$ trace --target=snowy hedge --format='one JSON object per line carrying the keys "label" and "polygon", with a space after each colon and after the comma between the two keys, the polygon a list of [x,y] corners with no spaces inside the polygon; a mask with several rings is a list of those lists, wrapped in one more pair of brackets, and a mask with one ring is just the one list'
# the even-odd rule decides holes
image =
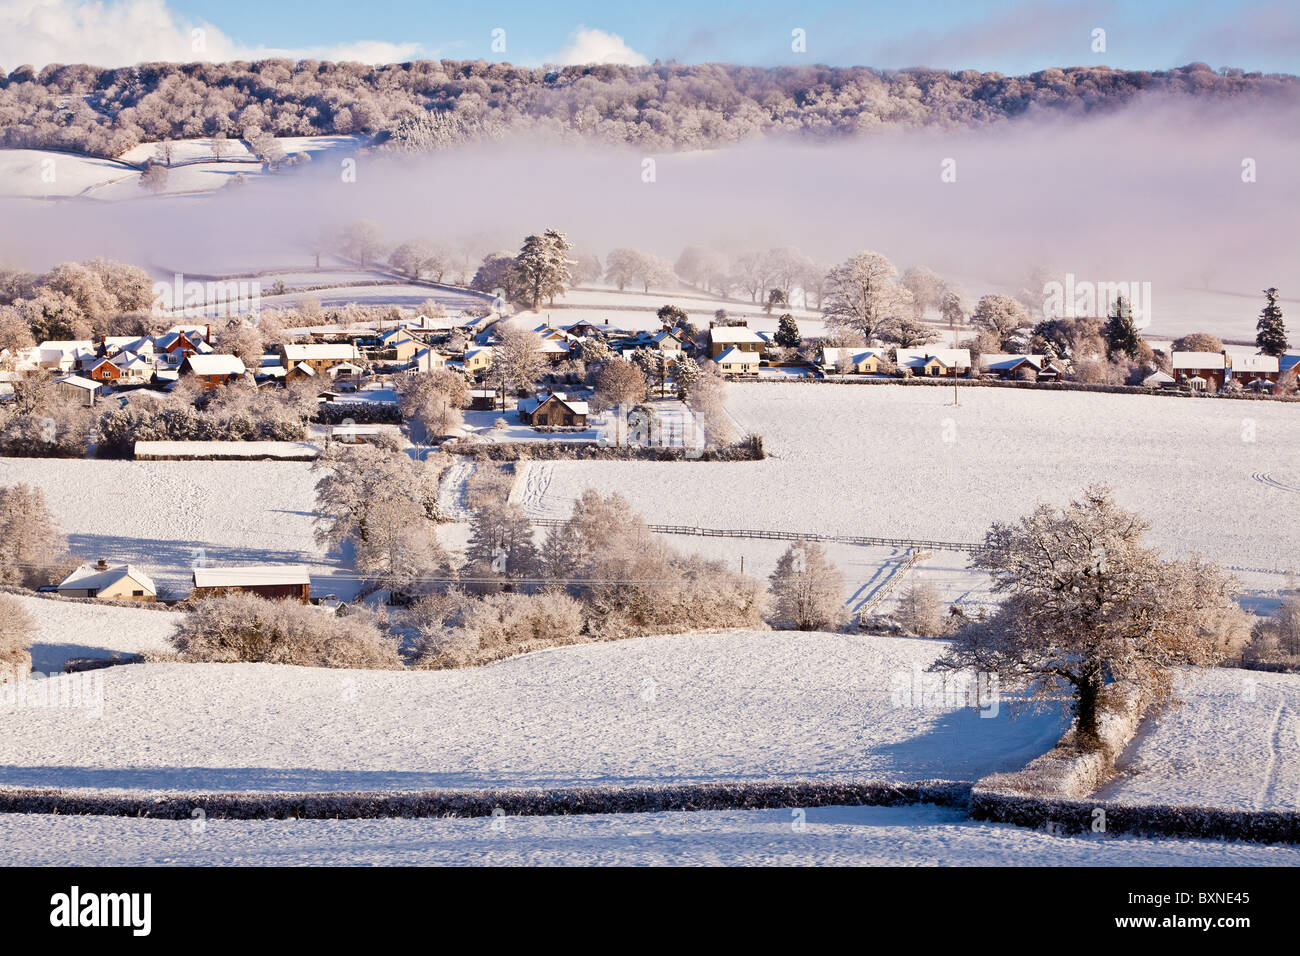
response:
{"label": "snowy hedge", "polygon": [[967,802],[969,788],[966,784],[937,780],[896,783],[873,781],[819,782],[808,781],[723,783],[541,789],[496,789],[399,792],[275,793],[201,793],[188,796],[173,795],[88,793],[83,790],[0,788],[0,812],[76,815],[114,815],[183,820],[201,816],[229,819],[366,819],[392,817],[483,817],[495,815],[528,816],[877,805],[896,806],[924,803],[960,807]]}
{"label": "snowy hedge", "polygon": [[319,405],[314,417],[316,423],[334,425],[346,422],[358,424],[401,424],[402,419],[399,407],[394,404],[374,402],[362,402],[330,403],[326,402]]}

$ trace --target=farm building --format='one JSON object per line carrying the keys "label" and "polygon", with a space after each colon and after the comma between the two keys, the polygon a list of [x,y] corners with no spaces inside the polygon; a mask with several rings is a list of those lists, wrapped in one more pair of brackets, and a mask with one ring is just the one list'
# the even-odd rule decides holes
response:
{"label": "farm building", "polygon": [[533,399],[522,400],[518,404],[520,420],[535,427],[543,426],[556,427],[586,427],[589,411],[588,402],[571,400],[563,392],[552,392]]}
{"label": "farm building", "polygon": [[1216,389],[1223,388],[1227,366],[1225,353],[1219,352],[1194,352],[1174,351],[1171,355],[1173,374],[1178,383],[1199,390],[1212,386]]}
{"label": "farm building", "polygon": [[192,575],[193,587],[190,598],[197,599],[223,596],[238,593],[247,593],[270,599],[295,600],[305,604],[309,601],[310,577],[306,567],[297,565],[274,565],[265,564],[235,567],[209,568],[195,568]]}
{"label": "farm building", "polygon": [[1177,385],[1175,378],[1161,370],[1157,370],[1143,379],[1142,384],[1147,387],[1165,388]]}
{"label": "farm building", "polygon": [[242,361],[237,356],[224,354],[192,354],[185,359],[180,370],[181,374],[192,374],[199,380],[206,391],[210,391],[241,377],[245,374],[246,369]]}
{"label": "farm building", "polygon": [[72,572],[57,586],[57,591],[61,596],[125,601],[154,602],[157,598],[157,591],[151,578],[130,564],[111,566],[102,557],[97,563],[83,565]]}

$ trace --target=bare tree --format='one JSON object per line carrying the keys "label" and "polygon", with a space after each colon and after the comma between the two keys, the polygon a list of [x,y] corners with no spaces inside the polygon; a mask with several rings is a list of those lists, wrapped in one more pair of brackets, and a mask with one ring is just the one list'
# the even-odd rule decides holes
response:
{"label": "bare tree", "polygon": [[31,658],[29,648],[34,630],[34,622],[17,600],[7,595],[0,594],[0,685],[10,680],[23,680],[29,675],[31,668]]}
{"label": "bare tree", "polygon": [[1098,746],[1099,719],[1111,700],[1113,682],[1126,683],[1156,707],[1172,699],[1172,669],[1179,665],[1206,666],[1220,660],[1219,635],[1243,614],[1233,600],[1237,583],[1219,568],[1196,560],[1173,561],[1141,543],[1149,524],[1140,517],[1117,506],[1108,487],[1093,486],[1063,510],[1041,505],[1015,525],[995,523],[971,563],[991,574],[996,592],[1006,595],[998,611],[988,621],[972,623],[958,633],[948,653],[934,665],[938,670],[971,668],[998,673],[1009,685],[1025,687],[1039,705],[1052,701],[1072,702],[1078,746],[1088,749]]}
{"label": "bare tree", "polygon": [[901,597],[894,616],[898,623],[906,632],[923,637],[938,637],[943,634],[945,621],[937,589],[930,582],[914,580],[907,588]]}
{"label": "bare tree", "polygon": [[611,358],[605,362],[597,376],[594,399],[597,406],[602,409],[619,405],[633,405],[645,400],[648,386],[645,375],[636,365],[620,358]]}
{"label": "bare tree", "polygon": [[844,623],[848,616],[844,603],[845,582],[843,576],[829,561],[823,548],[815,542],[801,540],[793,543],[782,555],[769,579],[773,610],[776,620],[792,625],[797,630],[834,630]]}

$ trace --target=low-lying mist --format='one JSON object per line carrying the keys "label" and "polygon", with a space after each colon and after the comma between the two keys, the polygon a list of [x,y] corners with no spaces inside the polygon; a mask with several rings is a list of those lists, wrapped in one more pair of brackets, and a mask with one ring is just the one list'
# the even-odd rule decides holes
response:
{"label": "low-lying mist", "polygon": [[58,261],[106,254],[159,272],[225,273],[311,264],[306,238],[324,228],[358,218],[374,220],[392,241],[419,236],[485,251],[516,248],[524,234],[551,226],[567,233],[578,250],[603,255],[616,246],[632,246],[673,260],[686,244],[712,245],[726,252],[794,245],[827,266],[864,247],[882,251],[901,267],[924,264],[943,274],[1000,284],[1020,283],[1035,264],[1086,279],[1152,282],[1159,287],[1208,287],[1250,293],[1274,284],[1289,298],[1300,285],[1300,114],[1262,107],[1145,100],[1117,112],[1073,118],[1040,112],[994,128],[940,132],[887,132],[832,144],[765,141],[705,152],[654,155],[626,149],[512,138],[414,158],[375,153],[357,156],[355,182],[346,181],[341,156],[325,154],[309,165],[209,196],[148,198],[116,203],[6,201],[0,233],[0,260],[37,270]]}

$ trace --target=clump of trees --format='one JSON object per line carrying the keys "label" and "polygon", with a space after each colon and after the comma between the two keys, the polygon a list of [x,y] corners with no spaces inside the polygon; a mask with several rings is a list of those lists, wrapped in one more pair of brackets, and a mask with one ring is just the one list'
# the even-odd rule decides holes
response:
{"label": "clump of trees", "polygon": [[331,445],[313,462],[312,470],[321,474],[315,489],[317,498],[316,537],[319,542],[335,549],[352,546],[358,570],[365,574],[371,586],[389,591],[393,603],[404,603],[449,577],[449,562],[436,537],[436,524],[441,518],[437,498],[436,474],[427,464],[372,446],[345,447]]}
{"label": "clump of trees", "polygon": [[533,310],[540,308],[543,301],[553,302],[575,283],[570,268],[575,264],[569,255],[572,247],[565,235],[552,228],[527,236],[517,254],[498,252],[485,256],[470,283],[470,288],[502,297],[508,301],[517,301]]}
{"label": "clump of trees", "polygon": [[286,600],[269,600],[252,594],[239,594],[203,600],[179,622],[169,640],[186,661],[222,663],[249,662],[337,668],[397,668],[403,666],[396,641],[384,634],[369,616],[356,612],[342,617],[316,607]]}
{"label": "clump of trees", "polygon": [[1293,589],[1282,599],[1273,615],[1257,622],[1252,629],[1250,641],[1244,655],[1253,660],[1294,665],[1300,664],[1300,593]]}
{"label": "clump of trees", "polygon": [[151,334],[159,329],[161,321],[150,314],[154,298],[152,282],[145,270],[104,258],[95,258],[82,262],[65,262],[42,274],[16,270],[0,270],[0,349],[17,349],[48,340],[81,340],[100,335],[128,335]]}
{"label": "clump of trees", "polygon": [[1024,688],[1039,706],[1065,702],[1075,715],[1075,745],[1087,750],[1099,747],[1099,720],[1114,700],[1117,683],[1136,691],[1146,703],[1158,707],[1173,699],[1172,670],[1181,665],[1207,666],[1215,663],[1244,639],[1245,615],[1233,600],[1237,583],[1219,568],[1196,559],[1172,560],[1142,542],[1149,525],[1138,515],[1118,506],[1109,488],[1094,485],[1064,508],[1041,505],[1015,524],[995,523],[971,563],[991,575],[995,592],[1005,596],[997,611],[986,620],[971,622],[956,634],[949,651],[933,666],[939,670],[971,669],[999,674],[1005,686]]}
{"label": "clump of trees", "polygon": [[68,564],[66,540],[57,526],[44,494],[39,488],[22,483],[0,487],[0,584],[36,587],[60,579]]}

